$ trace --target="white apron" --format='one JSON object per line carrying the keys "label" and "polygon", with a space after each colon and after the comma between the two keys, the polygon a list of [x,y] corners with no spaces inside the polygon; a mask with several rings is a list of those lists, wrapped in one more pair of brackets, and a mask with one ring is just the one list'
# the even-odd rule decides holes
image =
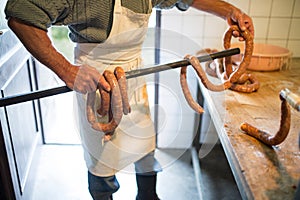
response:
{"label": "white apron", "polygon": [[[86,164],[90,172],[98,176],[110,176],[134,162],[140,159],[155,149],[155,133],[153,123],[150,117],[146,87],[144,78],[128,79],[128,91],[131,108],[131,113],[123,117],[111,140],[102,144],[103,133],[93,130],[87,120],[86,115],[86,95],[76,93],[77,106],[77,121],[84,150]],[[108,38],[104,43],[98,44],[90,43],[78,44],[75,48],[75,58],[77,63],[84,63],[96,68],[101,74],[106,69],[112,70],[117,66],[122,66],[125,71],[131,70],[141,66],[141,49],[148,26],[148,21],[152,9],[151,0],[149,0],[149,14],[144,14],[136,13],[126,8],[121,6],[121,0],[116,0],[114,8],[113,21],[112,29]],[[95,102],[98,109],[99,101]]]}

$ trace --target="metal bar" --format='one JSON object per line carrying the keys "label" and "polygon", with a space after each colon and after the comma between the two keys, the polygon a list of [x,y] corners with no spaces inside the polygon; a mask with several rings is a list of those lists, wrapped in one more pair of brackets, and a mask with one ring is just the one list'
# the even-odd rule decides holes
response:
{"label": "metal bar", "polygon": [[281,98],[282,96],[289,104],[289,105],[295,109],[300,112],[300,96],[299,96],[296,94],[290,91],[290,90],[286,88],[280,91]]}
{"label": "metal bar", "polygon": [[0,107],[7,106],[15,104],[33,100],[46,97],[52,96],[58,94],[60,94],[72,91],[71,89],[70,89],[66,86],[62,86],[60,87],[59,87],[43,90],[29,93],[17,95],[6,97],[0,99]]}
{"label": "metal bar", "polygon": [[[7,97],[4,97],[0,99],[0,107],[7,106],[15,104],[33,100],[51,96],[68,92],[73,91],[66,86],[60,86],[62,87],[58,87],[50,89],[23,94],[16,95]],[[158,65],[153,67],[135,70],[130,71],[126,72],[125,71],[127,80],[128,79],[146,75],[163,71],[177,68],[189,65],[189,61],[185,60],[175,62],[161,65]],[[233,48],[235,49],[231,49],[218,52],[210,54],[197,57],[201,63],[219,58],[221,58],[230,56],[241,53],[239,48]]]}
{"label": "metal bar", "polygon": [[[126,78],[128,79],[136,77],[150,74],[167,70],[172,69],[173,69],[189,65],[189,62],[186,60],[182,60],[176,62],[160,65],[148,68],[141,69],[129,71],[130,72],[126,72]],[[226,50],[214,53],[201,56],[197,57],[200,62],[204,62],[220,58],[231,56],[240,53],[240,49],[238,48],[234,48],[232,49]]]}

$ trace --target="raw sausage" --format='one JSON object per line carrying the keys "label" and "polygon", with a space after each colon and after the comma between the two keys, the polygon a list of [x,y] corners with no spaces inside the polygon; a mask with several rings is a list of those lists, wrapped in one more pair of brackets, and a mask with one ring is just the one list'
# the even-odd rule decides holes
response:
{"label": "raw sausage", "polygon": [[88,121],[92,124],[92,128],[98,131],[102,131],[102,132],[111,134],[115,129],[118,125],[121,120],[123,113],[122,99],[118,82],[114,74],[108,70],[105,70],[103,74],[103,75],[111,86],[111,104],[110,111],[112,114],[108,123],[104,123],[96,122],[95,118],[96,120],[96,117],[90,116],[95,114],[94,106],[95,100],[95,92],[89,93],[87,99],[87,115]]}
{"label": "raw sausage", "polygon": [[242,61],[237,69],[233,71],[231,59],[231,57],[225,57],[225,65],[227,77],[228,77],[231,83],[236,83],[241,75],[245,73],[247,67],[250,63],[253,51],[253,38],[249,31],[248,30],[242,31],[235,25],[229,27],[227,31],[225,32],[223,40],[223,44],[225,49],[229,49],[230,47],[231,38],[233,33],[233,31],[239,31],[245,40],[245,46],[244,55],[242,59]]}
{"label": "raw sausage", "polygon": [[97,110],[97,113],[101,116],[103,117],[107,115],[110,109],[110,93],[105,90],[104,89],[100,87],[99,90],[100,94],[100,98],[101,102],[100,101],[100,106]]}
{"label": "raw sausage", "polygon": [[[127,83],[125,73],[122,67],[116,67],[114,71],[115,76],[117,79],[121,94],[123,108],[123,112],[126,116],[129,112],[130,114],[131,109],[129,103],[127,91]],[[110,95],[108,92],[101,88],[99,88],[101,99],[101,103],[99,108],[97,111],[100,116],[106,116],[108,113],[110,106]]]}
{"label": "raw sausage", "polygon": [[[224,82],[225,83],[219,85],[215,85],[209,81],[204,70],[203,70],[197,57],[188,55],[184,57],[186,58],[190,63],[196,72],[201,81],[206,88],[213,91],[222,91],[229,88],[231,84],[228,80]],[[188,87],[187,80],[186,81],[187,66],[185,66],[181,68],[180,77],[180,82],[184,96],[187,102],[193,110],[200,114],[204,112],[203,108],[194,100],[192,96]]]}
{"label": "raw sausage", "polygon": [[291,114],[289,106],[285,98],[283,98],[280,94],[281,106],[281,114],[280,127],[278,131],[275,135],[271,135],[270,133],[260,130],[257,128],[245,122],[241,124],[240,128],[249,135],[259,140],[265,144],[270,146],[275,145],[277,145],[284,141],[288,134],[290,129],[291,118]]}
{"label": "raw sausage", "polygon": [[[256,91],[257,91],[260,86],[260,84],[258,80],[253,74],[245,73],[244,75],[243,73],[236,83],[232,83],[231,87],[229,88],[232,90],[240,92],[249,93]],[[251,83],[247,84],[248,80]]]}
{"label": "raw sausage", "polygon": [[[230,47],[230,43],[232,35],[234,31],[238,31],[244,37],[245,41],[245,46],[244,55],[240,64],[235,70],[233,67],[233,65],[231,61],[231,57],[226,57],[224,61],[225,67],[226,75],[232,84],[231,88],[229,89],[234,90],[240,92],[250,93],[255,91],[258,90],[259,86],[260,86],[259,82],[255,76],[250,74],[245,74],[247,68],[250,63],[253,51],[253,38],[249,32],[250,31],[244,30],[246,31],[242,31],[237,27],[239,26],[232,26],[225,32],[223,40],[224,44],[223,44],[225,49],[231,48]],[[244,84],[249,81],[251,83],[249,84]]]}
{"label": "raw sausage", "polygon": [[108,115],[108,123],[103,123],[97,122],[95,114],[94,103],[95,105],[96,92],[92,92],[87,95],[87,107],[86,105],[87,118],[93,129],[100,131],[105,133],[103,140],[106,141],[110,140],[116,128],[122,119],[123,113],[126,114],[130,113],[130,107],[127,92],[127,85],[126,78],[124,70],[120,67],[115,67],[114,73],[106,69],[103,74],[104,77],[111,86],[111,90],[109,93],[100,87],[98,88],[100,93],[100,101],[101,99],[100,107],[96,112],[102,117]]}
{"label": "raw sausage", "polygon": [[129,103],[127,91],[127,85],[125,73],[122,67],[116,67],[114,71],[114,73],[117,79],[120,89],[122,100],[123,108],[123,112],[126,116],[129,112],[130,114],[131,109]]}
{"label": "raw sausage", "polygon": [[[186,57],[185,55],[185,59],[187,59],[190,63],[196,72],[198,76],[201,80],[202,84],[208,89],[212,91],[222,91],[229,88],[231,85],[232,84],[228,81],[230,80],[225,80],[224,83],[217,85],[213,84],[207,77],[206,74],[202,68],[200,63],[196,56],[191,56],[187,55]],[[184,78],[187,76],[183,77]]]}
{"label": "raw sausage", "polygon": [[186,100],[190,107],[198,113],[200,114],[204,112],[204,110],[193,98],[188,87],[187,81],[186,78],[186,72],[187,66],[185,66],[181,68],[180,77],[180,82],[184,96]]}

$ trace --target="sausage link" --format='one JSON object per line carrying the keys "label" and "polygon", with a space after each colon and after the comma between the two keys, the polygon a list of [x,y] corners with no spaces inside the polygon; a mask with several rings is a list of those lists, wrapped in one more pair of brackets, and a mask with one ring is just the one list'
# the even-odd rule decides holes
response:
{"label": "sausage link", "polygon": [[[232,32],[232,30],[233,32],[232,27],[229,27],[225,33],[223,37],[223,45],[224,49],[229,49],[231,45]],[[230,56],[224,58],[224,63],[226,76],[229,77],[232,73],[233,71],[232,60]]]}
{"label": "sausage link", "polygon": [[183,66],[185,67],[181,67],[180,78],[180,82],[183,93],[186,100],[190,107],[198,113],[200,114],[204,112],[204,110],[193,98],[188,87],[188,86],[186,78],[186,74],[187,66]]}
{"label": "sausage link", "polygon": [[283,142],[288,135],[290,128],[291,118],[291,114],[289,106],[285,98],[283,98],[280,94],[281,106],[281,114],[280,127],[278,131],[275,135],[271,135],[270,133],[260,130],[257,128],[245,122],[241,124],[240,129],[249,135],[259,140],[268,146],[277,145]]}
{"label": "sausage link", "polygon": [[98,108],[97,113],[101,116],[106,116],[108,113],[110,109],[110,93],[105,90],[104,89],[100,87],[99,89],[100,95],[100,101],[101,99],[99,110]]}
{"label": "sausage link", "polygon": [[[105,135],[103,137],[104,142],[109,141],[114,133],[114,131],[110,132],[105,133]],[[111,109],[109,112],[109,119],[107,120],[112,121],[113,117],[113,114]]]}
{"label": "sausage link", "polygon": [[114,73],[117,79],[120,89],[122,99],[123,107],[123,113],[126,115],[131,112],[131,110],[128,98],[127,87],[127,83],[125,73],[122,67],[116,67],[114,71]]}
{"label": "sausage link", "polygon": [[230,82],[233,83],[237,82],[240,76],[245,72],[247,68],[250,63],[253,51],[253,38],[249,31],[248,30],[242,31],[235,25],[229,27],[227,31],[225,32],[223,40],[223,44],[225,49],[229,49],[230,47],[231,38],[233,33],[233,31],[239,31],[245,40],[245,46],[244,55],[241,62],[239,66],[236,70],[233,71],[231,59],[231,57],[226,57],[225,59],[225,63],[226,73],[229,78]]}
{"label": "sausage link", "polygon": [[[229,88],[231,84],[227,79],[223,84],[217,85],[215,85],[209,81],[204,70],[202,68],[199,61],[195,56],[190,56],[188,55],[184,57],[190,62],[190,63],[196,72],[202,83],[207,89],[214,91],[222,91]],[[202,107],[194,100],[190,92],[186,78],[187,68],[187,66],[185,66],[181,68],[180,77],[180,82],[183,93],[186,100],[190,107],[198,113],[203,113],[204,111]]]}
{"label": "sausage link", "polygon": [[[245,73],[246,74],[242,74],[242,75],[238,80],[236,83],[232,83],[231,87],[229,88],[232,90],[240,92],[249,93],[253,92],[258,90],[260,86],[260,84],[258,80],[255,76],[251,74]],[[248,84],[246,84],[247,81],[251,82]]]}
{"label": "sausage link", "polygon": [[188,60],[196,72],[198,76],[201,80],[202,84],[208,89],[212,91],[222,91],[229,88],[231,86],[231,82],[230,84],[229,80],[225,80],[224,83],[217,85],[216,85],[209,81],[209,80],[206,75],[206,74],[202,68],[200,63],[196,56],[190,56],[188,55],[184,58]]}
{"label": "sausage link", "polygon": [[92,123],[92,128],[98,131],[103,131],[101,132],[108,133],[113,132],[120,122],[122,118],[123,114],[123,109],[121,95],[120,90],[117,79],[115,77],[113,73],[107,70],[105,70],[103,74],[106,79],[110,85],[111,87],[111,108],[112,116],[109,122],[108,123],[104,123],[96,122]]}

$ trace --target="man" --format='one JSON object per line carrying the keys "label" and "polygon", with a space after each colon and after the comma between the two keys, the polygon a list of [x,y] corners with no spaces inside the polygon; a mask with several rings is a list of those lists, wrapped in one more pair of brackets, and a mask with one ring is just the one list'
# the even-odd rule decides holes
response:
{"label": "man", "polygon": [[[164,9],[176,7],[182,11],[192,7],[221,17],[227,21],[229,25],[236,24],[243,30],[247,29],[254,35],[254,30],[251,18],[236,7],[223,1],[211,0],[142,0],[135,1],[125,0],[61,0],[53,1],[31,0],[8,0],[5,11],[9,26],[32,55],[59,76],[67,86],[76,92],[78,108],[78,120],[80,133],[84,150],[86,163],[88,170],[89,191],[94,199],[111,199],[113,193],[117,191],[119,187],[115,174],[131,163],[135,163],[136,177],[138,189],[137,200],[150,200],[159,199],[156,193],[156,173],[161,169],[153,155],[155,147],[155,133],[150,117],[144,80],[140,78],[128,80],[128,87],[130,102],[132,109],[130,114],[123,117],[111,140],[102,145],[101,140],[103,133],[93,130],[87,120],[85,110],[87,93],[92,92],[101,87],[108,91],[110,87],[102,75],[103,71],[107,69],[112,70],[117,66],[121,66],[126,72],[141,66],[141,48],[147,28],[149,17],[153,7]],[[67,25],[70,30],[70,39],[77,44],[75,51],[76,64],[71,63],[53,47],[47,35],[47,29],[53,25]],[[239,33],[234,33],[235,37],[239,37]]]}

